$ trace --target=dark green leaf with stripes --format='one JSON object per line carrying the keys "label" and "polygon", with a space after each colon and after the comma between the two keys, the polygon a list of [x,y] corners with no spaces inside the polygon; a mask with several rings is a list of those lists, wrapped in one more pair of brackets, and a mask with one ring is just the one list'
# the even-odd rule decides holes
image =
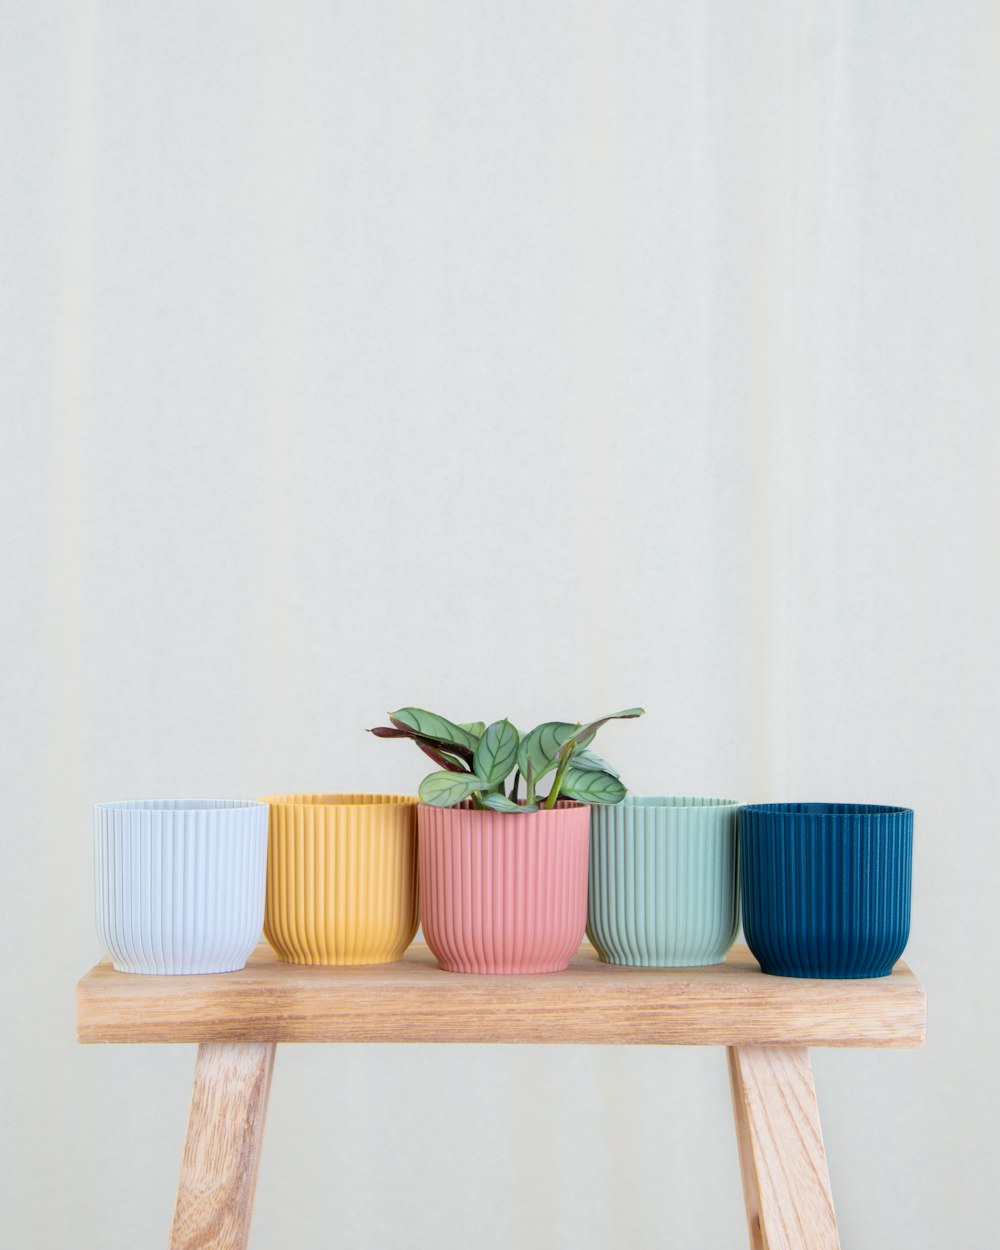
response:
{"label": "dark green leaf with stripes", "polygon": [[572,758],[571,768],[589,771],[604,772],[617,779],[620,775],[617,770],[605,760],[594,752],[587,749],[578,749]]}
{"label": "dark green leaf with stripes", "polygon": [[620,780],[605,772],[587,771],[570,766],[566,771],[559,796],[594,805],[608,805],[620,803],[627,793],[626,788]]}
{"label": "dark green leaf with stripes", "polygon": [[612,720],[619,719],[629,719],[644,716],[644,708],[633,708],[609,715],[584,725],[572,736],[573,744],[578,747],[587,747],[602,726]]}
{"label": "dark green leaf with stripes", "polygon": [[560,748],[579,729],[579,725],[566,722],[546,722],[536,727],[522,739],[518,753],[517,762],[522,774],[527,776],[529,761],[531,765],[535,783],[555,767]]}
{"label": "dark green leaf with stripes", "polygon": [[407,707],[390,714],[390,721],[399,728],[410,729],[443,745],[452,745],[474,751],[478,740],[469,730],[438,715],[419,708]]}
{"label": "dark green leaf with stripes", "polygon": [[469,798],[483,787],[482,779],[468,774],[443,771],[430,774],[421,782],[418,791],[419,797],[425,804],[442,807],[453,806]]}
{"label": "dark green leaf with stripes", "polygon": [[493,723],[486,728],[475,749],[473,764],[474,770],[486,786],[492,787],[502,782],[514,768],[518,757],[519,736],[516,729],[508,720],[504,719]]}
{"label": "dark green leaf with stripes", "polygon": [[482,796],[481,801],[484,806],[499,812],[520,814],[538,811],[538,804],[534,803],[521,805],[501,793],[492,792]]}

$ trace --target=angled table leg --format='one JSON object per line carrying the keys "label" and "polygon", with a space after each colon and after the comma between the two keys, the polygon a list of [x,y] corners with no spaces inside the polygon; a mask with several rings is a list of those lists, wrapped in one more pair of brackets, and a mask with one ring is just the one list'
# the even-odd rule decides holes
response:
{"label": "angled table leg", "polygon": [[751,1250],[840,1250],[839,1240],[809,1056],[807,1048],[728,1047],[728,1058],[733,1104],[750,1239]]}
{"label": "angled table leg", "polygon": [[245,1250],[248,1241],[275,1050],[275,1043],[204,1043],[199,1046],[175,1212],[169,1246],[171,1250]]}

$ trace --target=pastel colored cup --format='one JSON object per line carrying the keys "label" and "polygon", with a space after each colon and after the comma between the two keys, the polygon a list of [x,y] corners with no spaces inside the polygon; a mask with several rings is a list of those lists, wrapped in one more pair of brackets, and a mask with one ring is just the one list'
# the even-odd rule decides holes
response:
{"label": "pastel colored cup", "polygon": [[737,871],[737,801],[725,798],[627,796],[621,804],[591,809],[591,845],[587,935],[604,961],[612,964],[661,967],[703,966],[723,962],[736,936],[739,922]]}
{"label": "pastel colored cup", "polygon": [[373,794],[300,794],[265,798],[270,810],[264,933],[281,960],[298,964],[379,964],[400,959],[418,928],[416,854],[416,797]]}
{"label": "pastel colored cup", "polygon": [[793,977],[824,978],[868,978],[888,975],[905,947],[909,933],[912,866],[913,810],[901,807],[844,803],[776,803],[744,806],[739,813],[742,884],[743,924],[747,942],[765,973]]}
{"label": "pastel colored cup", "polygon": [[94,811],[95,908],[98,939],[117,971],[147,974],[185,974],[226,972],[241,969],[260,938],[263,918],[267,835],[267,806],[247,800],[137,800],[96,804]]}
{"label": "pastel colored cup", "polygon": [[443,969],[468,973],[538,973],[564,971],[583,939],[586,921],[589,809],[577,803],[559,802],[554,809],[522,814],[474,810],[467,804],[447,809],[423,805],[418,808],[421,915],[424,938]]}

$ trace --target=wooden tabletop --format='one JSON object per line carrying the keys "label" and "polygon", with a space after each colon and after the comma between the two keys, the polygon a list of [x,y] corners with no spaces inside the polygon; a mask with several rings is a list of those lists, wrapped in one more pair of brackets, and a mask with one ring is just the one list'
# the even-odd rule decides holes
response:
{"label": "wooden tabletop", "polygon": [[117,973],[106,959],[85,975],[78,984],[77,1037],[83,1043],[149,1043],[238,1041],[291,1042],[556,1043],[775,1046],[919,1047],[925,1042],[925,990],[902,960],[888,978],[850,981],[790,979],[764,975],[745,946],[735,946],[725,964],[693,969],[641,969],[603,965],[590,945],[582,946],[566,972],[540,975],[466,975],[440,971],[427,947],[416,943],[394,964],[345,967],[308,967],[283,963],[262,943],[240,972],[185,976],[157,976]]}

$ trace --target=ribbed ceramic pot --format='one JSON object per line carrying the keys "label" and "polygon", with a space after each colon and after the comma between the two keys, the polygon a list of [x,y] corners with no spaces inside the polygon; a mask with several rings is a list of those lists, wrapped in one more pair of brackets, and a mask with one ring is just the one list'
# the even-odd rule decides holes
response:
{"label": "ribbed ceramic pot", "polygon": [[555,808],[522,815],[472,809],[469,804],[446,808],[422,805],[418,808],[421,917],[424,937],[443,970],[471,973],[540,973],[566,970],[585,933],[589,836],[589,807],[561,801]]}
{"label": "ribbed ceramic pot", "polygon": [[263,803],[241,800],[138,800],[97,804],[94,811],[95,893],[96,924],[100,942],[117,971],[148,974],[216,973],[240,970],[260,939],[263,916],[267,833],[267,808]]}
{"label": "ribbed ceramic pot", "polygon": [[781,976],[819,978],[867,978],[888,975],[905,947],[909,931],[912,861],[913,810],[899,807],[843,803],[780,803],[744,806],[739,813],[743,922],[746,940],[764,972]]}
{"label": "ribbed ceramic pot", "polygon": [[606,963],[635,966],[672,967],[702,966],[723,962],[735,938],[739,922],[737,871],[737,800],[693,797],[653,797],[630,795],[620,805],[593,807],[591,815],[591,845],[587,935]]}
{"label": "ribbed ceramic pot", "polygon": [[401,958],[417,930],[416,797],[369,794],[300,794],[265,798],[270,810],[264,935],[282,961],[299,964],[331,965],[390,963]]}

